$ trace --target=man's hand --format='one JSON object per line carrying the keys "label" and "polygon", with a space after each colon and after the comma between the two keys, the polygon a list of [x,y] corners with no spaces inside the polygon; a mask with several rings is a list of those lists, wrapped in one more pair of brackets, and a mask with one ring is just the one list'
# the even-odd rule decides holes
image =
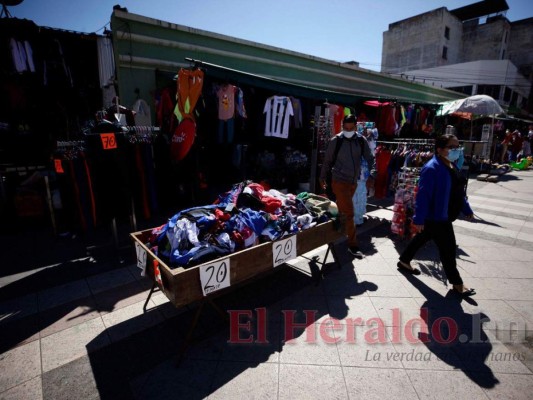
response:
{"label": "man's hand", "polygon": [[327,188],[327,184],[325,180],[320,180],[320,184],[321,188],[325,190]]}

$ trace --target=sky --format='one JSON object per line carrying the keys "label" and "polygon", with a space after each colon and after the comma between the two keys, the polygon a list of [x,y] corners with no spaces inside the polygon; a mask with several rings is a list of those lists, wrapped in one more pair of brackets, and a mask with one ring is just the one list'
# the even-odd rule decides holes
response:
{"label": "sky", "polygon": [[[360,67],[376,71],[380,71],[383,32],[387,31],[389,24],[442,7],[451,10],[478,2],[474,0],[375,0],[371,1],[349,0],[153,0],[24,0],[21,4],[7,8],[13,17],[33,20],[37,25],[89,33],[94,32],[102,34],[104,27],[110,28],[109,22],[114,5],[118,4],[132,13],[198,29],[230,36],[340,62],[355,61],[360,62]],[[506,0],[509,7],[507,17],[511,22],[533,17],[533,0]]]}

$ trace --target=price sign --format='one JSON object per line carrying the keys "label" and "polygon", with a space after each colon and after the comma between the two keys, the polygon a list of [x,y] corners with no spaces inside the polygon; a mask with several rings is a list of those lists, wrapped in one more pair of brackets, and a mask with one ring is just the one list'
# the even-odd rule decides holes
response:
{"label": "price sign", "polygon": [[147,253],[145,249],[138,243],[137,242],[135,243],[137,258],[137,267],[141,269],[142,270],[141,275],[141,276],[145,276],[146,274],[147,258]]}
{"label": "price sign", "polygon": [[56,173],[61,174],[59,173],[64,173],[63,166],[62,168],[62,163],[60,159],[54,159],[54,164]]}
{"label": "price sign", "polygon": [[199,266],[201,286],[204,296],[216,291],[230,286],[230,262],[229,258],[227,258],[205,266]]}
{"label": "price sign", "polygon": [[103,133],[100,135],[101,137],[103,148],[104,150],[115,149],[117,148],[117,144],[116,140],[115,135],[114,133]]}
{"label": "price sign", "polygon": [[291,237],[273,243],[273,264],[274,268],[288,261],[297,257],[296,236],[291,236]]}

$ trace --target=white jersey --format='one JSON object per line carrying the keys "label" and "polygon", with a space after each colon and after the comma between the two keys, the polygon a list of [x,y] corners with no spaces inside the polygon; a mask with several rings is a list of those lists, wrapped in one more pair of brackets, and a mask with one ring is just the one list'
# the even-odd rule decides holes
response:
{"label": "white jersey", "polygon": [[289,128],[289,122],[290,116],[294,115],[293,108],[289,97],[281,96],[273,96],[268,98],[264,107],[264,112],[266,115],[265,132],[265,136],[269,136],[283,138],[288,138]]}

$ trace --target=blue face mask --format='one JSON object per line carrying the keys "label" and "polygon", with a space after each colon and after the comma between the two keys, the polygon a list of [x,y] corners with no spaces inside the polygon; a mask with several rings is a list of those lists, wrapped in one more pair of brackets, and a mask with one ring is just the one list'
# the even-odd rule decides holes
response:
{"label": "blue face mask", "polygon": [[460,156],[462,150],[458,148],[456,149],[450,149],[447,157],[446,157],[450,162],[454,162],[458,160]]}

